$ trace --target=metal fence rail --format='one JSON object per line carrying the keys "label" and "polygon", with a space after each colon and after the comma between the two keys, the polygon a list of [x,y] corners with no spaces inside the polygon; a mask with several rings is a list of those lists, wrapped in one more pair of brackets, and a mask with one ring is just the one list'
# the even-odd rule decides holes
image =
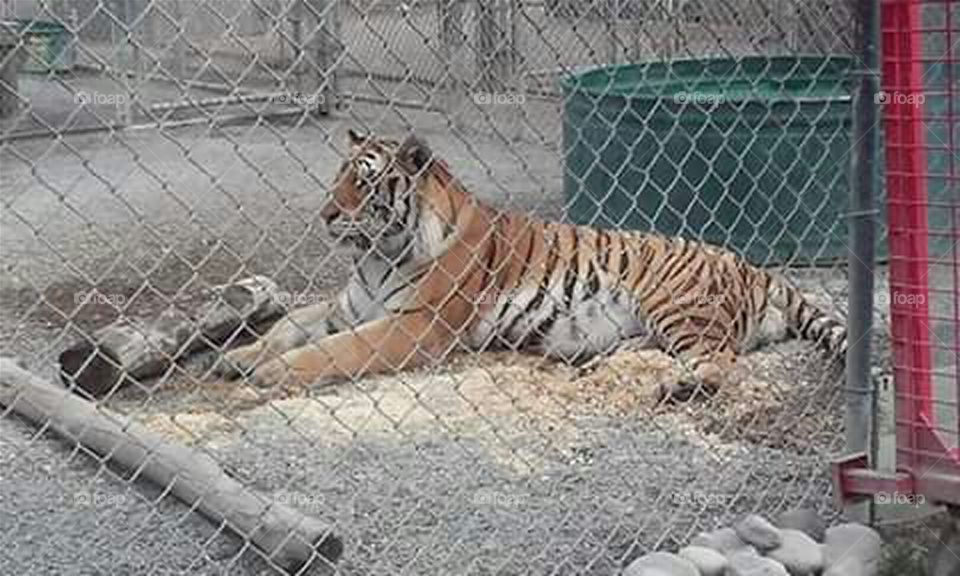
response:
{"label": "metal fence rail", "polygon": [[[294,384],[262,389],[250,376],[228,381],[213,372],[225,353],[261,333],[282,314],[331,301],[357,266],[335,246],[322,213],[349,149],[348,128],[401,140],[413,133],[426,140],[466,189],[488,204],[519,213],[608,229],[652,231],[715,243],[791,280],[814,306],[841,317],[847,302],[847,202],[855,135],[856,24],[851,2],[778,0],[594,1],[156,0],[0,0],[0,243],[0,345],[39,377],[61,381],[61,355],[81,343],[92,353],[64,378],[69,386],[93,362],[113,376],[95,400],[99,409],[198,452],[223,469],[230,483],[327,524],[346,546],[335,571],[345,574],[611,574],[644,552],[674,547],[751,511],[771,516],[800,505],[833,515],[828,461],[842,449],[843,375],[810,344],[790,339],[739,357],[742,380],[711,398],[678,405],[657,404],[660,386],[692,369],[658,350],[625,348],[586,365],[570,365],[534,352],[452,350],[438,364],[319,388]],[[109,457],[80,448],[81,433],[63,451],[25,427],[9,406],[0,409],[0,468],[10,496],[0,495],[0,515],[18,515],[18,530],[0,530],[0,566],[27,574],[69,566],[108,572],[258,573],[278,561],[262,551],[262,532],[224,540],[233,525],[209,526],[174,498],[171,484],[152,488],[108,466]],[[274,314],[254,317],[235,306],[244,324],[225,335],[205,305],[228,315],[237,281],[250,277],[269,285]],[[892,365],[886,308],[878,305],[871,338],[877,366]],[[152,371],[134,372],[104,343],[121,332]],[[883,262],[874,276],[878,294],[889,287]],[[885,234],[877,230],[879,259],[887,259]],[[33,551],[46,542],[43,568]]]}

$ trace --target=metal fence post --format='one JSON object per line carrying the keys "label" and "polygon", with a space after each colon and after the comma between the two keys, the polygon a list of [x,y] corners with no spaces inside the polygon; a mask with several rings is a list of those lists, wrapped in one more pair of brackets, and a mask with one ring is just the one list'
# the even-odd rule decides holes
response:
{"label": "metal fence post", "polygon": [[[848,347],[846,361],[846,389],[845,444],[847,453],[872,452],[876,444],[867,440],[873,435],[876,398],[870,370],[874,280],[874,224],[877,211],[875,207],[878,140],[877,125],[877,106],[873,98],[878,89],[879,11],[878,0],[862,0],[858,3],[859,47],[862,67],[856,96],[854,126],[855,145],[849,219],[850,250],[849,265]],[[872,515],[872,505],[867,513]]]}
{"label": "metal fence post", "polygon": [[339,7],[339,0],[308,0],[311,14],[309,20],[308,35],[311,29],[315,31],[307,52],[316,62],[316,83],[309,83],[310,92],[319,91],[319,104],[313,109],[316,114],[326,115],[335,107],[339,97],[337,70],[343,48],[338,11]]}

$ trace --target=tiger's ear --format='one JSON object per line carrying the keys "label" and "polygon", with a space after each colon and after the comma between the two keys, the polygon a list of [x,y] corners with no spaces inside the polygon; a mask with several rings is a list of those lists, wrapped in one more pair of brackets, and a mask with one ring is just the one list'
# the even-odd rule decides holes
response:
{"label": "tiger's ear", "polygon": [[348,129],[347,136],[348,134],[348,143],[352,149],[356,150],[364,144],[368,140],[368,136],[353,129]]}
{"label": "tiger's ear", "polygon": [[400,165],[411,174],[415,174],[422,171],[433,159],[433,153],[425,141],[415,135],[410,134],[402,143],[398,149],[397,155],[397,159]]}

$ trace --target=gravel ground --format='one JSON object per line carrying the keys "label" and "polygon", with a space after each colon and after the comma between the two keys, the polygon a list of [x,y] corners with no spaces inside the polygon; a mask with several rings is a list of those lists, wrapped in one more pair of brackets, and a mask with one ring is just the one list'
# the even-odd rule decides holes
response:
{"label": "gravel ground", "polygon": [[[749,381],[706,405],[654,410],[648,394],[671,366],[659,353],[621,353],[589,375],[524,356],[464,356],[446,366],[393,378],[377,378],[308,395],[292,389],[261,398],[240,384],[200,381],[210,356],[179,370],[152,393],[131,389],[109,403],[113,409],[142,418],[149,426],[212,453],[234,475],[277,498],[334,523],[346,544],[342,574],[609,574],[646,550],[677,545],[697,531],[731,522],[748,510],[769,514],[801,504],[831,513],[828,459],[842,447],[840,382],[807,346],[793,341],[752,355]],[[349,122],[331,119],[295,130],[287,126],[136,133],[14,142],[0,152],[4,276],[0,277],[0,343],[38,372],[53,377],[55,356],[71,339],[118,316],[113,306],[82,297],[93,286],[122,304],[129,316],[149,317],[176,297],[255,272],[273,276],[288,290],[318,297],[331,291],[344,276],[344,261],[329,254],[311,219],[322,199],[317,182],[327,182],[339,162],[336,151],[349,124],[368,124],[388,133],[415,124],[473,191],[488,199],[549,217],[559,216],[561,180],[556,151],[484,137],[458,138],[433,116],[384,117],[378,109],[353,108]],[[157,574],[270,573],[269,566],[212,528],[186,508],[99,465],[97,461],[4,416],[0,418],[0,478],[0,564],[5,574]],[[846,301],[844,271],[809,269],[791,273],[804,290],[827,305]]]}

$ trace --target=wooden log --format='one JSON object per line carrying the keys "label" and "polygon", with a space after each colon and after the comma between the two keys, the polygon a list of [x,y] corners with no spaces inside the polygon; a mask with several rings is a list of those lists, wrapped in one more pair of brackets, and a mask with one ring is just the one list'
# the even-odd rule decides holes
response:
{"label": "wooden log", "polygon": [[283,307],[278,296],[278,286],[270,279],[262,276],[254,276],[212,291],[214,296],[194,313],[186,313],[176,308],[170,307],[152,322],[144,323],[124,318],[96,331],[91,338],[78,342],[60,354],[61,378],[67,387],[77,386],[95,397],[100,397],[134,380],[140,382],[160,374],[172,364],[212,344],[221,345],[245,323],[262,330],[283,314]]}
{"label": "wooden log", "polygon": [[78,442],[107,459],[107,463],[131,471],[173,494],[189,506],[193,506],[216,525],[223,524],[258,548],[273,563],[290,573],[304,573],[307,566],[332,567],[342,554],[343,545],[326,524],[248,489],[225,473],[213,458],[203,453],[169,441],[132,420],[88,401],[19,367],[13,359],[0,357],[0,404],[35,425],[47,427],[70,442]]}

